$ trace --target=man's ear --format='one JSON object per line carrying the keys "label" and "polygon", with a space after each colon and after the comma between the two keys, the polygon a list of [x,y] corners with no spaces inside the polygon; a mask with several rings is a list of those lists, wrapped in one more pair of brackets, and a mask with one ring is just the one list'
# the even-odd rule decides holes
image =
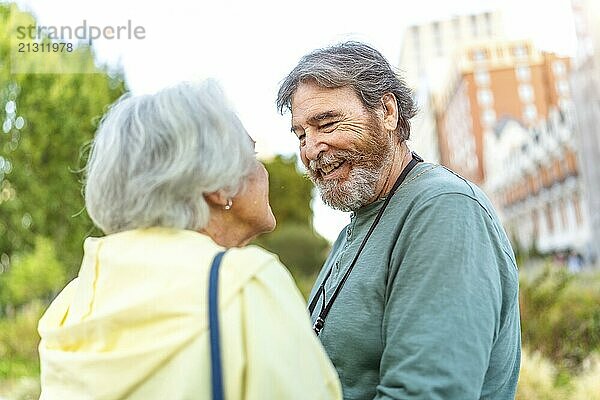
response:
{"label": "man's ear", "polygon": [[398,117],[399,115],[398,110],[398,106],[395,95],[392,93],[387,93],[382,96],[383,114],[383,125],[386,131],[395,131],[398,125]]}
{"label": "man's ear", "polygon": [[204,197],[210,206],[221,208],[227,205],[228,199],[232,198],[231,197],[224,194],[226,193],[221,189],[217,190],[217,191],[209,193],[204,193]]}

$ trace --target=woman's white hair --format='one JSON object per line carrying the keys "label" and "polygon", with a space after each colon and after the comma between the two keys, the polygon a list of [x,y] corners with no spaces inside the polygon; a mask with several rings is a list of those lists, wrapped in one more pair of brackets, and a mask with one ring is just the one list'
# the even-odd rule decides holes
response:
{"label": "woman's white hair", "polygon": [[86,168],[85,201],[87,210],[94,223],[107,234],[128,230],[157,226],[196,230],[203,228],[209,220],[209,207],[203,195],[221,189],[231,196],[242,190],[245,178],[251,173],[255,160],[253,143],[216,82],[208,80],[198,84],[182,83],[154,94],[131,97],[126,95],[112,105],[102,120],[93,142],[90,157]]}

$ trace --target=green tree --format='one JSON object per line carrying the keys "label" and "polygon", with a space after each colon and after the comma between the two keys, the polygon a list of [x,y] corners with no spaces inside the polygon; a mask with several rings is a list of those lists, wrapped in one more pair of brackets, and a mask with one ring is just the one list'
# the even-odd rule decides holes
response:
{"label": "green tree", "polygon": [[[83,239],[91,233],[97,233],[85,212],[81,187],[82,149],[93,137],[97,123],[107,106],[123,94],[126,88],[121,73],[110,71],[105,67],[94,67],[94,53],[88,48],[83,47],[75,50],[76,56],[62,56],[46,53],[45,63],[62,63],[72,70],[87,70],[93,69],[93,73],[70,73],[52,74],[30,73],[11,73],[5,62],[0,70],[0,168],[0,269],[7,269],[8,260],[16,253],[26,252],[33,247],[36,235],[51,239],[69,276],[73,276],[78,269],[81,260]],[[16,25],[26,26],[36,23],[30,14],[20,12],[14,4],[0,5],[0,60],[8,60],[14,45],[10,40],[15,33],[10,29]]]}
{"label": "green tree", "polygon": [[301,225],[312,227],[312,219],[313,215],[310,205],[313,187],[312,183],[298,171],[297,166],[298,160],[295,155],[287,157],[278,155],[264,164],[269,173],[270,183],[270,196],[272,208],[278,223],[282,224],[295,223]]}
{"label": "green tree", "polygon": [[255,241],[259,245],[278,255],[281,260],[289,269],[306,297],[316,274],[324,262],[329,246],[328,241],[314,231],[312,223],[313,213],[310,205],[312,197],[313,187],[312,183],[298,171],[297,166],[298,162],[296,156],[288,157],[279,155],[265,163],[270,176],[270,198],[273,211],[277,221],[277,227],[274,232],[262,236]]}
{"label": "green tree", "polygon": [[15,256],[9,271],[5,273],[0,281],[0,305],[1,309],[12,308],[19,308],[38,298],[48,300],[56,294],[62,287],[66,279],[64,268],[61,264],[52,243],[48,238],[36,237],[33,252]]}

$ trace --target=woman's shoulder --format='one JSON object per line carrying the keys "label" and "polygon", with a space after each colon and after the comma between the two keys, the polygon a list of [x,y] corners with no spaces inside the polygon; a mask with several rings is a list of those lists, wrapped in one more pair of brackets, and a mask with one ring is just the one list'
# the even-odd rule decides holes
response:
{"label": "woman's shoulder", "polygon": [[242,300],[257,307],[267,307],[274,315],[284,309],[288,319],[297,319],[306,322],[306,304],[292,276],[286,267],[281,263],[276,255],[258,246],[247,246],[242,248],[231,249],[227,251],[223,259],[222,278],[227,282],[224,286],[231,296],[241,295]]}
{"label": "woman's shoulder", "polygon": [[276,255],[258,246],[253,245],[226,249],[216,243],[206,235],[190,231],[151,228],[144,230],[125,232],[105,237],[99,240],[93,239],[86,241],[86,255],[92,265],[96,255],[100,253],[107,267],[117,266],[120,276],[129,270],[138,271],[143,268],[148,276],[162,277],[161,279],[172,281],[178,276],[190,286],[197,287],[204,284],[214,257],[220,252],[224,251],[219,273],[221,281],[225,291],[233,294],[252,282],[260,281],[267,287],[282,285],[288,288],[294,285],[293,280],[287,270]]}
{"label": "woman's shoulder", "polygon": [[256,245],[250,245],[240,248],[234,248],[227,250],[223,258],[223,263],[224,271],[228,271],[236,275],[238,279],[242,279],[246,283],[251,280],[257,280],[269,283],[277,282],[278,284],[293,285],[293,280],[289,272],[276,255]]}
{"label": "woman's shoulder", "polygon": [[226,252],[229,256],[237,259],[244,260],[244,259],[251,263],[280,263],[279,258],[274,254],[259,246],[255,245],[248,245],[243,247],[235,248],[228,249]]}

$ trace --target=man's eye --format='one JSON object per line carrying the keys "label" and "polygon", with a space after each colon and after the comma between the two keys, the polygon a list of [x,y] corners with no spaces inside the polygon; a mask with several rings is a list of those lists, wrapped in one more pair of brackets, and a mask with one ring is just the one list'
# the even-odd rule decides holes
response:
{"label": "man's eye", "polygon": [[331,122],[324,124],[320,126],[321,129],[325,129],[332,128],[336,123],[337,125],[337,121],[332,121],[334,122]]}

